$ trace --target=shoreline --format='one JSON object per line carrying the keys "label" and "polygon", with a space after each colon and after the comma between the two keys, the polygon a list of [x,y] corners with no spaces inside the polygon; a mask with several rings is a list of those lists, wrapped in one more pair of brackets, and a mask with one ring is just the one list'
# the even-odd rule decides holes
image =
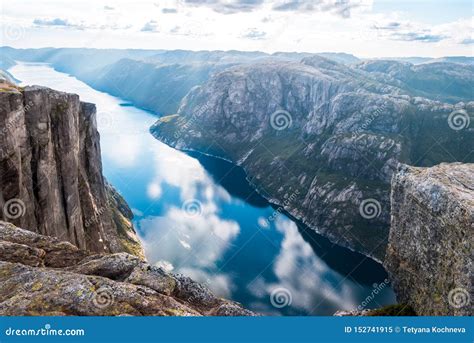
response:
{"label": "shoreline", "polygon": [[342,244],[335,242],[335,238],[329,236],[322,233],[318,228],[308,224],[306,220],[302,216],[292,212],[292,211],[285,208],[279,200],[275,198],[271,198],[267,197],[260,191],[256,185],[250,182],[248,177],[248,173],[244,167],[240,164],[226,158],[216,155],[208,153],[203,152],[195,149],[189,148],[178,148],[158,138],[150,132],[154,138],[172,148],[182,152],[187,153],[191,152],[218,159],[231,163],[231,164],[240,168],[244,171],[246,180],[250,186],[254,189],[254,191],[269,203],[273,207],[275,206],[282,209],[282,213],[291,219],[293,219],[299,222],[317,234],[329,240],[331,243],[343,248],[350,250],[352,252],[360,254],[364,257],[369,258],[382,266],[385,271],[386,271],[382,261],[374,256],[356,250],[348,245]]}

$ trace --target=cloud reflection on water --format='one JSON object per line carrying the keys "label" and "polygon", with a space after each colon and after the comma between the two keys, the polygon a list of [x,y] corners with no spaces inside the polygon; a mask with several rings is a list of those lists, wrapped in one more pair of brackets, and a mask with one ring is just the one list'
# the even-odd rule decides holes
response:
{"label": "cloud reflection on water", "polygon": [[[20,64],[11,69],[13,76],[30,84],[39,84],[60,90],[79,94],[82,101],[96,103],[98,111],[97,119],[101,140],[102,155],[105,175],[120,191],[133,209],[135,220],[149,262],[188,276],[205,283],[218,295],[242,301],[248,308],[270,314],[331,314],[336,310],[354,308],[371,290],[343,277],[324,262],[324,248],[319,257],[298,231],[296,224],[283,215],[271,223],[266,219],[275,211],[269,206],[255,206],[229,194],[203,167],[198,160],[158,142],[149,134],[148,129],[157,118],[153,115],[132,106],[120,106],[122,101],[105,93],[96,91],[73,77],[55,71],[47,65]],[[274,288],[287,288],[292,294],[292,307],[280,310],[270,305],[269,296]],[[199,200],[201,215],[190,217],[181,205],[188,200]],[[244,180],[234,180],[233,175],[229,180],[238,188]],[[387,289],[389,303],[393,298],[393,293]],[[250,240],[252,248],[245,247]],[[342,251],[341,260],[346,257]]]}

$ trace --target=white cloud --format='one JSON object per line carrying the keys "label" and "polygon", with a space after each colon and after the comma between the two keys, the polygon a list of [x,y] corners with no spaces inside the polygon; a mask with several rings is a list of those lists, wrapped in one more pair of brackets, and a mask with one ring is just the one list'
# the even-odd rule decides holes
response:
{"label": "white cloud", "polygon": [[147,194],[150,199],[154,200],[159,199],[162,193],[162,189],[160,184],[155,182],[151,182],[147,187]]}
{"label": "white cloud", "polygon": [[317,312],[317,307],[321,307],[326,311],[335,311],[341,309],[353,309],[357,307],[357,301],[352,289],[355,285],[348,280],[344,280],[342,276],[328,267],[324,261],[316,255],[310,245],[304,240],[299,232],[295,223],[280,216],[276,221],[276,229],[284,235],[279,255],[276,257],[273,269],[278,280],[268,283],[263,277],[258,277],[248,286],[248,290],[256,297],[261,299],[260,307],[264,313],[270,313],[274,309],[270,304],[270,295],[274,289],[282,288],[288,291],[292,298],[291,306],[309,312]]}
{"label": "white cloud", "polygon": [[232,242],[240,232],[240,228],[237,222],[230,220],[224,220],[218,217],[216,204],[204,203],[200,215],[190,217],[183,208],[171,207],[162,217],[150,217],[140,220],[138,224],[141,232],[145,232],[142,238],[148,260],[152,263],[162,260],[169,261],[177,269],[185,267],[191,267],[200,269],[207,268],[215,268],[217,261],[222,258]]}
{"label": "white cloud", "polygon": [[259,217],[258,220],[258,226],[261,228],[268,229],[270,227],[268,219],[263,217]]}
{"label": "white cloud", "polygon": [[142,32],[159,32],[158,25],[158,24],[155,20],[151,20],[144,24],[144,25],[141,29]]}
{"label": "white cloud", "polygon": [[[431,22],[419,15],[414,19],[412,13],[375,11],[371,0],[349,1],[324,0],[316,2],[294,0],[268,1],[231,0],[227,1],[210,0],[174,1],[141,1],[137,2],[121,1],[114,2],[114,10],[103,10],[111,4],[104,0],[86,0],[68,5],[67,10],[60,0],[9,2],[4,3],[2,26],[20,25],[25,27],[25,34],[19,39],[4,42],[18,47],[71,46],[147,48],[229,50],[297,51],[320,52],[324,51],[347,52],[362,56],[394,56],[421,55],[426,56],[471,55],[472,27],[470,7],[466,7],[466,15],[455,20],[450,17],[443,22],[437,18]],[[446,4],[438,3],[440,17]]]}
{"label": "white cloud", "polygon": [[259,30],[255,28],[253,28],[246,30],[240,37],[252,39],[256,40],[263,39],[266,37],[266,32],[262,31]]}
{"label": "white cloud", "polygon": [[160,11],[162,11],[162,13],[167,14],[173,14],[178,12],[176,8],[164,8]]}

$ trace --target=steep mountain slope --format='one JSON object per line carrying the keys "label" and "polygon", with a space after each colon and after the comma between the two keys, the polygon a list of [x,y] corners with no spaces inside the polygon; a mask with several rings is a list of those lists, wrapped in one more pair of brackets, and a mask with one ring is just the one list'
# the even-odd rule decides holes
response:
{"label": "steep mountain slope", "polygon": [[13,76],[8,72],[4,70],[0,69],[0,82],[4,84],[6,84],[6,88],[9,88],[11,84],[15,84],[15,80]]}
{"label": "steep mountain slope", "polygon": [[[235,65],[255,62],[261,60],[297,61],[303,57],[314,56],[310,53],[289,53],[279,52],[271,55],[261,52],[225,51],[153,50],[64,48],[58,49],[53,48],[33,49],[15,49],[7,47],[1,47],[0,52],[5,61],[4,70],[15,64],[13,59],[30,62],[42,62],[51,63],[56,70],[71,74],[97,89],[133,102],[137,106],[161,114],[172,113],[176,112],[183,97],[195,86],[206,82],[213,74]],[[345,63],[354,63],[359,60],[352,55],[339,53],[322,53],[320,54]]]}
{"label": "steep mountain slope", "polygon": [[5,70],[15,65],[15,61],[9,57],[5,55],[0,55],[0,69],[1,69]]}
{"label": "steep mountain slope", "polygon": [[[235,67],[218,74],[202,86],[192,90],[183,101],[177,114],[160,120],[150,129],[155,137],[170,145],[183,150],[196,150],[231,160],[245,169],[250,180],[265,197],[336,242],[381,260],[384,256],[388,237],[389,219],[389,184],[394,169],[399,161],[425,166],[445,161],[474,160],[469,142],[474,138],[471,128],[453,126],[451,113],[464,105],[455,106],[406,95],[404,90],[380,82],[367,71],[351,68],[321,57],[309,57],[298,63],[262,63]],[[465,110],[455,113],[457,119],[469,119],[467,112],[473,111],[474,103],[468,103]]]}
{"label": "steep mountain slope", "polygon": [[472,81],[474,78],[474,64],[464,64],[441,62],[426,63],[417,65],[393,61],[376,60],[359,63],[357,68],[371,73],[373,77],[382,82],[401,88],[409,94],[452,103],[463,101],[471,101],[474,97],[474,88]]}
{"label": "steep mountain slope", "polygon": [[315,56],[324,57],[336,62],[371,72],[376,79],[383,83],[402,88],[410,94],[448,102],[471,101],[473,90],[469,83],[473,75],[472,59],[465,57],[448,57],[439,59],[417,58],[422,62],[444,62],[442,63],[426,63],[415,66],[409,63],[379,60],[371,60],[355,65],[361,60],[350,54],[325,52],[321,53],[289,52],[279,52],[268,54],[261,52],[221,51],[157,50],[68,48],[16,49],[8,47],[0,47],[0,55],[6,60],[4,69],[10,67],[14,60],[51,63],[56,70],[68,73],[87,83],[95,88],[126,99],[143,108],[161,114],[176,112],[181,100],[194,86],[203,84],[214,74],[231,66],[268,61],[295,62]]}
{"label": "steep mountain slope", "polygon": [[123,59],[100,70],[83,76],[83,80],[94,88],[133,102],[137,106],[159,114],[174,113],[177,109],[182,98],[195,86],[207,81],[213,73],[222,70],[231,65],[224,64],[202,63],[161,64],[127,59]]}
{"label": "steep mountain slope", "polygon": [[445,56],[447,57],[443,57],[432,59],[428,62],[442,62],[455,63],[469,65],[474,65],[474,57],[470,56]]}
{"label": "steep mountain slope", "polygon": [[34,62],[51,63],[56,70],[68,73],[80,78],[85,74],[103,68],[124,58],[131,58],[140,60],[156,54],[159,50],[112,49],[67,48],[52,48],[30,49],[16,49],[8,47],[0,47],[0,55],[12,60],[17,60],[27,62]]}
{"label": "steep mountain slope", "polygon": [[[11,55],[21,60],[51,62],[55,69],[69,73],[75,76],[97,89],[133,102],[137,106],[154,112],[161,115],[176,112],[182,99],[192,88],[205,82],[214,74],[235,65],[244,64],[266,59],[288,61],[300,60],[304,56],[314,56],[309,53],[276,53],[271,55],[260,52],[220,51],[199,51],[177,50],[168,51],[128,50],[60,49],[39,51],[27,49],[10,52]],[[358,61],[353,55],[323,53],[338,60]]]}
{"label": "steep mountain slope", "polygon": [[93,104],[80,102],[77,95],[64,93],[37,86],[21,88],[10,84],[0,89],[0,219],[11,222],[25,228],[45,235],[57,237],[72,243],[80,248],[95,252],[120,252],[124,251],[143,256],[143,251],[131,223],[132,213],[121,197],[111,186],[107,185],[102,174],[99,135],[96,127],[95,108]]}

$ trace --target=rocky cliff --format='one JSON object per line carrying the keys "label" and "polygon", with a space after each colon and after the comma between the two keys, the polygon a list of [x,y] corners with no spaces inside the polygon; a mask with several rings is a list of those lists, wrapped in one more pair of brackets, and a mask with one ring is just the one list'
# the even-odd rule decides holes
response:
{"label": "rocky cliff", "polygon": [[126,253],[104,254],[95,254],[78,248],[72,244],[15,227],[11,223],[0,222],[0,315],[136,315],[191,316],[210,315],[223,316],[248,316],[253,314],[236,303],[215,297],[207,288],[182,275],[173,275],[150,265],[135,256]]}
{"label": "rocky cliff", "polygon": [[195,150],[227,159],[243,167],[250,181],[261,194],[333,241],[383,261],[388,237],[390,217],[390,180],[398,161],[420,166],[428,166],[445,161],[474,161],[469,146],[474,137],[474,132],[469,124],[474,102],[451,105],[410,95],[403,89],[380,81],[370,72],[357,68],[352,68],[321,57],[313,56],[298,62],[268,62],[235,67],[218,74],[202,86],[194,88],[183,100],[177,114],[160,119],[151,129],[155,137],[174,147],[185,150]]}
{"label": "rocky cliff", "polygon": [[361,62],[356,68],[369,72],[372,76],[380,81],[403,89],[411,94],[437,100],[453,103],[472,100],[473,95],[472,90],[472,81],[474,78],[474,65],[470,64],[449,63],[445,61],[438,61],[416,65],[394,61],[376,60]]}
{"label": "rocky cliff", "polygon": [[419,168],[402,166],[393,178],[391,195],[392,211],[390,235],[385,264],[390,276],[399,301],[411,305],[419,315],[474,315],[473,299],[474,293],[474,265],[473,261],[474,237],[474,164],[441,164],[431,168]]}
{"label": "rocky cliff", "polygon": [[0,218],[29,230],[48,236],[53,236],[69,242],[82,249],[94,252],[129,252],[143,257],[142,249],[131,224],[131,211],[117,192],[105,182],[102,171],[99,135],[96,127],[95,108],[93,104],[80,102],[77,95],[64,93],[37,86],[22,88],[5,83],[0,92]]}

